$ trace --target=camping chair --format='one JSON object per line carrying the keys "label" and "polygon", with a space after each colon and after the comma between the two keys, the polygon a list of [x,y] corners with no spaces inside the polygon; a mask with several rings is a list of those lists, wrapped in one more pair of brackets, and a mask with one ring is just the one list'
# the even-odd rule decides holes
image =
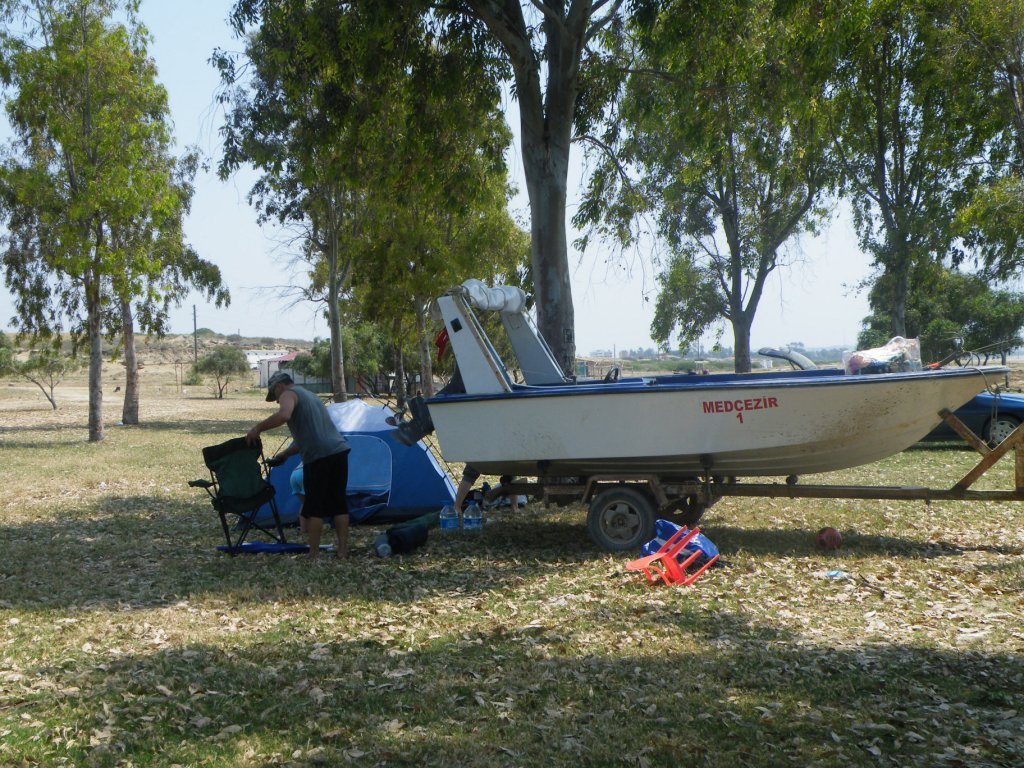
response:
{"label": "camping chair", "polygon": [[688,568],[694,565],[697,559],[706,556],[698,549],[684,553],[687,544],[699,534],[699,528],[688,529],[684,525],[674,534],[653,554],[629,562],[626,566],[627,570],[643,572],[649,584],[654,584],[661,580],[670,585],[675,584],[690,585],[719,558],[718,554],[706,559],[695,571],[688,572]]}
{"label": "camping chair", "polygon": [[[274,496],[276,489],[265,480],[261,469],[262,445],[249,446],[244,438],[234,438],[218,445],[206,447],[202,451],[206,467],[210,470],[212,480],[192,480],[187,485],[206,489],[213,507],[218,513],[227,543],[226,551],[233,555],[241,551],[245,539],[253,529],[261,531],[277,543],[286,543]],[[256,512],[265,504],[269,504],[276,533],[267,525],[257,521]],[[234,526],[229,524],[229,516],[233,518]]]}

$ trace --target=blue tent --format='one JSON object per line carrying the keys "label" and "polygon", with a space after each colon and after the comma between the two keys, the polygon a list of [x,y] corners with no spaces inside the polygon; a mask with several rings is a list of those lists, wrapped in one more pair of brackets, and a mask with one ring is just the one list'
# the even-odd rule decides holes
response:
{"label": "blue tent", "polygon": [[[429,449],[422,441],[412,446],[404,446],[393,437],[394,428],[385,421],[393,412],[387,407],[369,405],[359,399],[327,405],[332,420],[351,446],[348,464],[349,471],[347,491],[351,523],[384,524],[411,519],[454,503],[455,487],[449,475],[438,463]],[[269,479],[276,490],[276,502],[283,523],[296,523],[301,503],[291,489],[290,480],[292,473],[300,464],[299,456],[292,456],[282,466],[271,469]],[[257,514],[257,520],[273,519],[269,507],[265,505]]]}

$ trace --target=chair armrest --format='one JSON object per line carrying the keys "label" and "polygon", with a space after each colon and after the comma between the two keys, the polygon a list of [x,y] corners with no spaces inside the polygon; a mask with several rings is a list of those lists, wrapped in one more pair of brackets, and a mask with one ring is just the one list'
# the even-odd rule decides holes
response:
{"label": "chair armrest", "polygon": [[188,482],[189,487],[197,487],[201,488],[208,489],[213,487],[214,483],[209,480],[202,479],[189,481]]}

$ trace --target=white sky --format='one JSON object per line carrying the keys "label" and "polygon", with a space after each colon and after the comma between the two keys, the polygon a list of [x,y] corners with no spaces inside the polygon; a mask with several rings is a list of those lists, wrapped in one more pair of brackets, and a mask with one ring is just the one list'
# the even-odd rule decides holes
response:
{"label": "white sky", "polygon": [[[270,231],[262,230],[245,198],[255,176],[247,172],[221,183],[212,169],[197,178],[193,210],[185,228],[189,240],[203,257],[217,264],[233,297],[229,309],[217,309],[194,296],[171,315],[173,333],[191,333],[195,303],[198,325],[221,333],[307,339],[327,335],[326,324],[314,307],[282,296],[281,286],[302,284],[302,276],[290,273],[288,252]],[[861,320],[867,313],[866,295],[854,295],[853,287],[870,274],[868,258],[859,252],[849,221],[838,218],[821,238],[805,239],[797,246],[801,264],[775,273],[763,298],[752,331],[752,348],[802,342],[808,347],[839,346],[853,348]],[[168,90],[178,146],[197,145],[214,167],[219,154],[221,115],[213,100],[219,77],[208,61],[214,48],[239,49],[225,22],[232,0],[143,0],[142,17],[154,39],[149,49],[158,66],[160,80]],[[655,346],[649,331],[656,286],[651,264],[617,265],[593,245],[584,256],[571,252],[578,352]],[[0,285],[0,327],[11,329],[12,300]],[[524,193],[513,203],[513,213],[521,223],[529,219]],[[520,151],[513,145],[509,158],[513,171],[521,179]],[[580,191],[570,179],[570,217]],[[732,346],[731,329],[722,336],[724,345]]]}

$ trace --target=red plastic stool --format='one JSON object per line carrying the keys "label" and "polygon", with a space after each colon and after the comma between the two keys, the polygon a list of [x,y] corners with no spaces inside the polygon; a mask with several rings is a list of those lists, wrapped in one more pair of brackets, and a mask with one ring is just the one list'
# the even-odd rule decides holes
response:
{"label": "red plastic stool", "polygon": [[653,554],[630,561],[626,566],[627,570],[643,572],[649,584],[655,584],[660,580],[669,585],[675,584],[690,585],[719,558],[719,554],[715,554],[693,572],[686,571],[704,553],[699,550],[694,551],[681,560],[679,558],[687,543],[699,533],[699,528],[690,529],[683,527],[674,534]]}

